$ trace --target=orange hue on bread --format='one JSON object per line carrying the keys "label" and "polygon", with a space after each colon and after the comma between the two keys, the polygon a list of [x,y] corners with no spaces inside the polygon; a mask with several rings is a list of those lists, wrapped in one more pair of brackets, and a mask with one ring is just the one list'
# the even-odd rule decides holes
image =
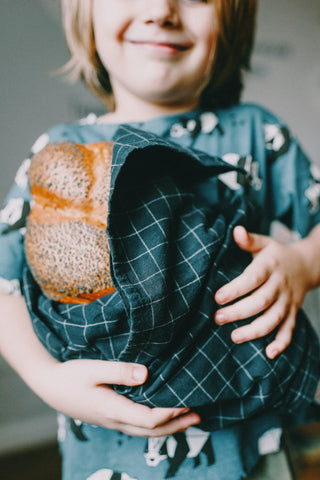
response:
{"label": "orange hue on bread", "polygon": [[81,145],[66,142],[50,144],[33,157],[29,171],[30,188],[34,203],[28,220],[25,238],[25,251],[28,264],[33,275],[42,290],[48,298],[64,303],[88,303],[114,291],[110,273],[108,240],[106,231],[112,160],[113,143],[109,142]]}

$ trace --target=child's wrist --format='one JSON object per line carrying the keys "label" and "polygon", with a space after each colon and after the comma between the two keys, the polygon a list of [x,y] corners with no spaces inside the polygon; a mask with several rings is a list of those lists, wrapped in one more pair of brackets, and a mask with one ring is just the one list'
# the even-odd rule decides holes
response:
{"label": "child's wrist", "polygon": [[[293,262],[300,261],[303,267],[304,276],[306,280],[307,290],[311,290],[316,288],[320,286],[320,235],[318,240],[315,235],[311,235],[303,239],[292,244],[294,255],[292,259]],[[299,261],[296,255],[297,255],[300,259]]]}

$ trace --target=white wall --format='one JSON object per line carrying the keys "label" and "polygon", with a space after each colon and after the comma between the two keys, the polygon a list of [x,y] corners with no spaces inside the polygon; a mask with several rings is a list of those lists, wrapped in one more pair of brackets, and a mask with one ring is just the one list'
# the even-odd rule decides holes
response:
{"label": "white wall", "polygon": [[[71,87],[66,85],[61,78],[48,75],[49,71],[58,67],[66,61],[67,55],[59,22],[53,14],[57,0],[43,0],[50,10],[43,8],[41,0],[0,0],[0,59],[1,63],[0,86],[0,202],[4,198],[18,166],[28,152],[34,140],[45,130],[56,123],[69,121],[98,106],[97,102],[82,86]],[[320,162],[319,148],[320,124],[320,0],[260,0],[257,46],[253,60],[253,72],[248,78],[244,99],[264,104],[282,116],[297,134],[309,155]],[[30,442],[43,441],[54,436],[54,423],[50,412],[4,364],[0,361],[0,453],[17,447],[28,446]]]}
{"label": "white wall", "polygon": [[97,105],[91,94],[80,85],[70,86],[60,76],[52,75],[50,72],[64,64],[68,57],[60,24],[59,19],[51,16],[42,6],[42,0],[0,0],[0,59],[1,63],[0,84],[0,143],[1,147],[0,160],[1,173],[0,178],[0,201],[4,199],[17,168],[20,163],[29,152],[30,147],[36,138],[49,127],[59,122],[69,121],[81,115],[88,105],[93,106]]}
{"label": "white wall", "polygon": [[311,158],[320,163],[319,143],[320,127],[320,0],[259,0],[260,7],[258,19],[258,32],[255,53],[252,64],[253,69],[252,73],[248,78],[244,99],[258,102],[263,104],[278,114],[288,123],[292,130],[299,138],[305,150]]}

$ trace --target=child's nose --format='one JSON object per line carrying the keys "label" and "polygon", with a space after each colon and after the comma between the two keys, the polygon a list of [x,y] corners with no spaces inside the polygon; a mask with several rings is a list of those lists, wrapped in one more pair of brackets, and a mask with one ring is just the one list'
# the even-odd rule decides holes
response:
{"label": "child's nose", "polygon": [[144,12],[143,11],[144,18],[144,22],[148,24],[151,23],[156,23],[162,26],[171,27],[176,26],[180,24],[179,8],[177,0],[147,0]]}

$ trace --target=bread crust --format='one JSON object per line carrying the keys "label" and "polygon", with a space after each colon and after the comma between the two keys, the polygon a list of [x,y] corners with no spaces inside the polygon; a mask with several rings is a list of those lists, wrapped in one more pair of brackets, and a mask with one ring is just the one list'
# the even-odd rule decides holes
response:
{"label": "bread crust", "polygon": [[108,237],[106,232],[111,173],[113,142],[104,142],[82,145],[66,142],[50,144],[33,157],[29,171],[29,180],[33,203],[27,224],[25,239],[25,253],[30,270],[42,290],[48,298],[64,303],[88,303],[116,290],[111,281]]}

